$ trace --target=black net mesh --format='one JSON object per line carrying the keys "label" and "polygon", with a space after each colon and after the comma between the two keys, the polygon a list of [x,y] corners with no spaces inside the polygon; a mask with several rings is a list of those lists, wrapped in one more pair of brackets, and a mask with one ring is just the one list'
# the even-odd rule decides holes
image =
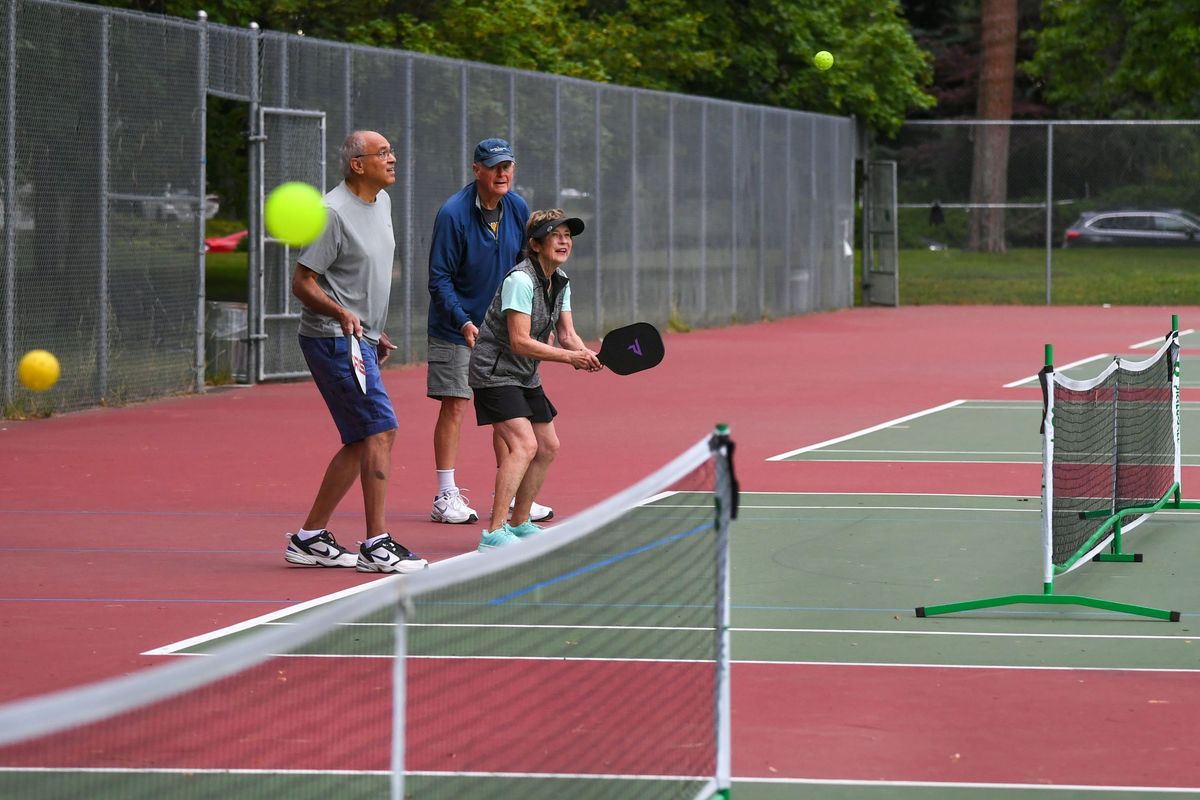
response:
{"label": "black net mesh", "polygon": [[[1108,524],[1111,516],[1124,509],[1155,505],[1173,489],[1176,452],[1173,379],[1179,348],[1174,336],[1150,361],[1136,362],[1118,358],[1118,367],[1094,386],[1072,388],[1057,382],[1053,383],[1053,426],[1054,432],[1052,533],[1054,566],[1067,567],[1076,556],[1095,547],[1097,534]],[[1145,515],[1126,514],[1121,525],[1128,529]]]}
{"label": "black net mesh", "polygon": [[[187,656],[136,675],[0,708],[0,797],[48,798],[396,798],[403,778],[403,797],[690,798],[712,786],[717,770],[718,686],[727,655],[722,648],[724,551],[713,494],[719,476],[707,441],[699,443],[655,475],[586,512],[515,546],[460,558],[415,575],[389,578],[363,586],[356,594],[206,641],[164,650]],[[396,710],[404,707],[403,741],[396,737]],[[404,775],[395,769],[397,752],[404,752]],[[722,476],[722,497],[733,491]],[[397,663],[406,679],[396,685]]]}
{"label": "black net mesh", "polygon": [[[453,585],[418,598],[409,625],[407,785],[420,797],[493,797],[503,794],[525,798],[690,797],[715,774],[716,733],[714,708],[719,617],[711,462],[707,462],[663,497],[634,507],[593,534],[496,574]],[[478,780],[480,773],[505,776]]]}

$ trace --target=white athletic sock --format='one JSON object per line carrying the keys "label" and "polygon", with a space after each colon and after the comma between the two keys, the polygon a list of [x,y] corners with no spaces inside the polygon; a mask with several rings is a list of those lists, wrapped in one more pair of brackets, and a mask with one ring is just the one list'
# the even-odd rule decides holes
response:
{"label": "white athletic sock", "polygon": [[369,548],[386,538],[391,534],[386,532],[381,534],[371,537],[364,542],[364,545]]}
{"label": "white athletic sock", "polygon": [[455,479],[455,469],[447,470],[436,470],[438,481],[438,491],[439,495],[444,493],[452,489],[456,488]]}
{"label": "white athletic sock", "polygon": [[305,529],[302,529],[297,532],[297,536],[302,542],[306,542],[314,538],[322,533],[324,529],[309,530]]}

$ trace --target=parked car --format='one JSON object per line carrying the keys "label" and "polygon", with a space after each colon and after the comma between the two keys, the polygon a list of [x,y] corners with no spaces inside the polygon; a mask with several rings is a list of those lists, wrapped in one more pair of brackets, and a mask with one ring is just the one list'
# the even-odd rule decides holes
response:
{"label": "parked car", "polygon": [[1063,247],[1100,246],[1177,246],[1200,245],[1200,218],[1186,211],[1175,209],[1152,210],[1130,209],[1085,212],[1065,231]]}

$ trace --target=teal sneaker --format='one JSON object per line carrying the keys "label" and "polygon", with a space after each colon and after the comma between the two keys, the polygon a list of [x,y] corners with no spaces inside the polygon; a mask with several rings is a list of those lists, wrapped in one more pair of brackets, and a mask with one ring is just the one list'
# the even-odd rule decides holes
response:
{"label": "teal sneaker", "polygon": [[520,539],[524,539],[534,536],[543,532],[543,528],[530,520],[527,520],[516,527],[506,522],[504,527],[514,535]]}
{"label": "teal sneaker", "polygon": [[482,530],[480,542],[478,549],[479,552],[485,552],[497,548],[518,543],[520,540],[505,523],[501,528],[491,532],[485,529]]}

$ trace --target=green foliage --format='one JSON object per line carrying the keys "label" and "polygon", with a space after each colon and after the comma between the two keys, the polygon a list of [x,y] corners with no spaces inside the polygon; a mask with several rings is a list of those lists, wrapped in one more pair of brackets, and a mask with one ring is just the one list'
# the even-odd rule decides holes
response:
{"label": "green foliage", "polygon": [[1066,115],[1126,118],[1193,118],[1200,114],[1200,94],[1196,90],[1196,66],[1200,61],[1200,3],[1151,0],[1045,0],[1042,11],[1044,27],[1032,35],[1038,47],[1035,56],[1024,65],[1027,71],[1044,82],[1044,96]]}
{"label": "green foliage", "polygon": [[[820,4],[796,0],[412,0],[103,0],[104,4],[155,11],[191,19],[202,6],[213,22],[242,26],[256,20],[264,29],[297,32],[326,39],[395,48],[611,83],[812,111],[856,116],[873,128],[893,133],[910,111],[932,107],[934,99],[927,91],[932,73],[928,56],[915,44],[897,0],[826,0]],[[811,57],[822,48],[832,51],[837,63],[824,73],[812,67]]]}
{"label": "green foliage", "polygon": [[[709,9],[705,32],[714,42],[714,50],[728,54],[729,68],[694,81],[684,90],[731,99],[823,112],[856,115],[872,128],[891,134],[896,131],[909,111],[931,107],[935,99],[925,91],[933,76],[929,59],[916,44],[895,0],[834,0],[816,5],[784,0],[753,0],[740,4],[700,1],[696,7]],[[810,63],[813,55],[822,48],[834,54],[835,64],[829,71],[819,71]]]}

